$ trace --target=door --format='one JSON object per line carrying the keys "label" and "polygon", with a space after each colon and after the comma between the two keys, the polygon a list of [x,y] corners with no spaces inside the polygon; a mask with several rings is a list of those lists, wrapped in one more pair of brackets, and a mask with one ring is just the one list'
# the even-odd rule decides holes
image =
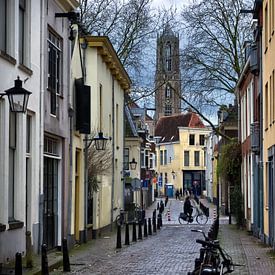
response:
{"label": "door", "polygon": [[79,201],[80,203],[79,194],[79,172],[80,168],[79,166],[80,162],[79,160],[80,156],[80,152],[78,151],[76,151],[75,162],[75,225],[74,229],[75,233],[75,239],[78,243],[80,239],[79,228],[79,220],[80,210]]}
{"label": "door", "polygon": [[43,187],[44,195],[44,209],[43,214],[44,212],[43,223],[43,243],[46,244],[48,249],[53,249],[57,245],[56,240],[57,242],[57,227],[58,193],[58,160],[53,158],[44,157],[44,189]]}
{"label": "door", "polygon": [[269,244],[272,245],[273,245],[274,235],[274,208],[273,210],[274,204],[274,196],[273,191],[274,193],[273,184],[273,158],[271,157],[269,157],[268,162],[268,185],[269,207]]}

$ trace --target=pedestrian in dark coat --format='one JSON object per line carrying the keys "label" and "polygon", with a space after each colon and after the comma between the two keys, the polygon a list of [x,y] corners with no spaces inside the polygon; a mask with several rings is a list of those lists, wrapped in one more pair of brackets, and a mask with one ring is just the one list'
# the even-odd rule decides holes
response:
{"label": "pedestrian in dark coat", "polygon": [[159,213],[162,214],[164,210],[164,204],[162,200],[160,202]]}
{"label": "pedestrian in dark coat", "polygon": [[168,196],[166,196],[165,201],[165,208],[167,206],[168,200]]}

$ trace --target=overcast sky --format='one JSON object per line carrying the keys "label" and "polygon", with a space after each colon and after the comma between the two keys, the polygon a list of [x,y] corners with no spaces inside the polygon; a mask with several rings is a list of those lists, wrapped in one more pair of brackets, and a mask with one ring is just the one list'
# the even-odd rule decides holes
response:
{"label": "overcast sky", "polygon": [[175,6],[179,7],[184,4],[186,4],[191,0],[153,0],[153,4],[156,6],[165,6],[166,8],[171,6],[172,5],[177,5]]}

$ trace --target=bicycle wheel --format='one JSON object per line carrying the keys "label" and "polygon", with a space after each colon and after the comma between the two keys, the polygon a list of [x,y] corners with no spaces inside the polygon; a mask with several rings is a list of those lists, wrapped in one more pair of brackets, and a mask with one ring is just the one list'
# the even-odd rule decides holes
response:
{"label": "bicycle wheel", "polygon": [[201,213],[197,215],[196,220],[198,224],[206,224],[208,220],[208,217],[202,213]]}
{"label": "bicycle wheel", "polygon": [[187,219],[183,219],[182,217],[178,217],[178,220],[180,224],[188,224],[189,223]]}

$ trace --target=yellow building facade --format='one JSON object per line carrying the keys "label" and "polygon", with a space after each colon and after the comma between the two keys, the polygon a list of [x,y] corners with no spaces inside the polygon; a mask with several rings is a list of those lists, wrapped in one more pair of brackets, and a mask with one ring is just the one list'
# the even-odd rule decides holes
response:
{"label": "yellow building facade", "polygon": [[268,240],[272,241],[275,235],[274,224],[275,218],[274,203],[275,199],[274,176],[275,143],[275,69],[275,4],[273,0],[263,0],[263,44],[263,84],[262,88],[263,94],[263,156],[264,194],[264,233]]}
{"label": "yellow building facade", "polygon": [[189,113],[172,116],[164,117],[159,120],[156,127],[156,136],[160,136],[160,140],[157,144],[156,149],[157,159],[156,164],[158,175],[158,179],[159,193],[164,195],[173,196],[177,190],[184,192],[187,191],[192,194],[201,195],[205,189],[205,141],[210,133],[210,131],[202,122],[196,113],[190,112]]}

